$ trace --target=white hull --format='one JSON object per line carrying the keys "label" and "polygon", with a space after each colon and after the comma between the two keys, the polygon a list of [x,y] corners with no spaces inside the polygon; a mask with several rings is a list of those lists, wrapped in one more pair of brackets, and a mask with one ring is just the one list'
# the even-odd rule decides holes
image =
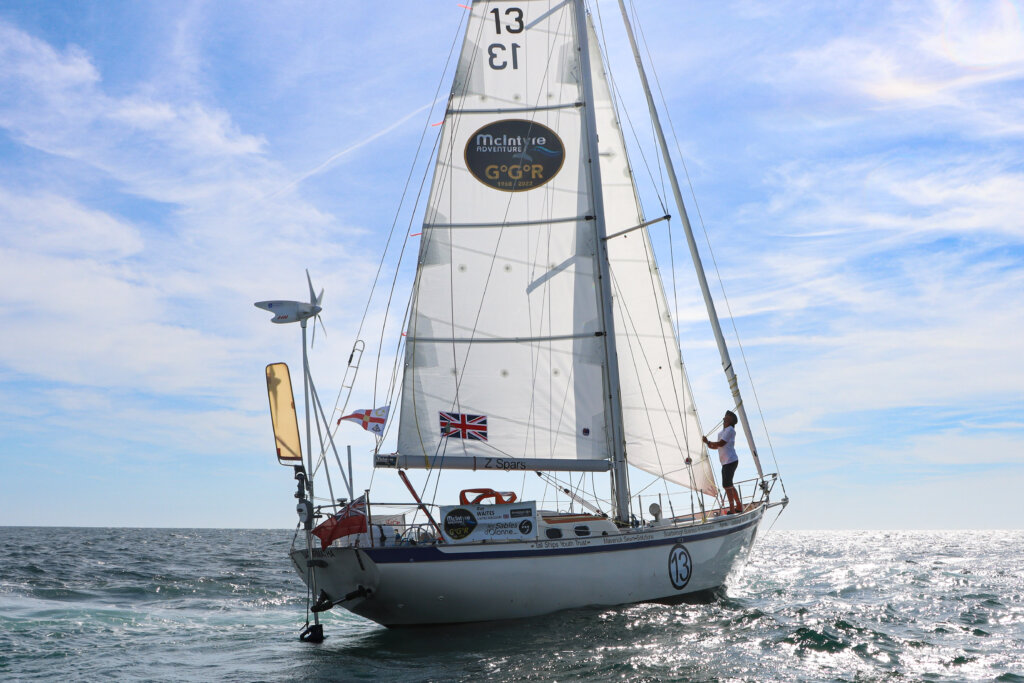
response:
{"label": "white hull", "polygon": [[[729,573],[747,558],[765,509],[760,503],[745,513],[694,526],[631,529],[614,536],[490,544],[400,546],[396,547],[314,549],[313,554],[316,587],[332,601],[354,613],[388,626],[469,622],[522,618],[586,606],[606,606],[639,602],[681,600],[722,587]],[[308,581],[306,549],[292,550],[293,563],[304,580]]]}

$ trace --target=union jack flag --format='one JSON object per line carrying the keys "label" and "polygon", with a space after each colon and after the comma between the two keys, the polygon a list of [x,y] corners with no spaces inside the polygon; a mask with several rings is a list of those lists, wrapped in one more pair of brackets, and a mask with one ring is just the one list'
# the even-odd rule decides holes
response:
{"label": "union jack flag", "polygon": [[483,441],[487,441],[487,416],[443,412],[439,412],[439,420],[442,437],[457,438]]}

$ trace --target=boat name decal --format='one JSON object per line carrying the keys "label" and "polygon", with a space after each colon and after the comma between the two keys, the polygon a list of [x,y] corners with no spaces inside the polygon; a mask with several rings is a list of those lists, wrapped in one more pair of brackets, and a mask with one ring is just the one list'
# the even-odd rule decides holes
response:
{"label": "boat name decal", "polygon": [[485,469],[499,469],[507,471],[514,470],[526,470],[526,464],[521,461],[499,458],[492,458],[488,457],[484,466]]}
{"label": "boat name decal", "polygon": [[672,548],[669,555],[668,564],[668,572],[669,578],[674,588],[681,590],[687,585],[692,575],[692,561],[689,553],[682,543],[677,543]]}
{"label": "boat name decal", "polygon": [[608,536],[600,537],[604,545],[612,544],[629,543],[654,540],[656,535],[652,533],[646,533],[644,534],[632,534],[628,536]]}
{"label": "boat name decal", "polygon": [[565,150],[562,141],[554,131],[539,123],[517,119],[507,119],[493,122],[479,129],[471,135],[466,145],[464,155],[466,165],[471,174],[480,182],[494,189],[510,192],[531,190],[546,184],[561,170],[565,157]]}
{"label": "boat name decal", "polygon": [[393,454],[386,455],[382,454],[377,454],[374,459],[374,467],[397,467],[398,460],[397,455]]}

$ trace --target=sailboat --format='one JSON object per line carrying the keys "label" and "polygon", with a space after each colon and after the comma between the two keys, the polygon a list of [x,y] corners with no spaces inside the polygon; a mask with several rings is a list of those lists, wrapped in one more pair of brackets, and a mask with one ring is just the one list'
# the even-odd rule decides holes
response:
{"label": "sailboat", "polygon": [[[398,417],[380,417],[397,423],[397,449],[387,453],[379,445],[373,463],[381,476],[394,468],[411,493],[414,521],[373,514],[391,504],[365,492],[356,499],[347,470],[348,497],[313,505],[313,473],[319,469],[307,436],[308,461],[303,462],[286,367],[267,366],[279,461],[295,468],[300,521],[290,557],[309,589],[314,617],[302,639],[322,639],[318,613],[336,606],[389,627],[526,618],[576,607],[704,599],[717,594],[746,558],[767,511],[789,501],[772,497],[779,476],[763,472],[625,6],[620,6],[701,288],[757,478],[745,483],[741,512],[726,515],[688,381],[649,229],[670,216],[647,218],[641,208],[617,107],[592,19],[583,0],[479,0],[472,3],[439,141],[404,334]],[[425,502],[407,475],[423,470],[432,476],[458,470],[497,477],[533,472],[561,489],[570,509],[548,509],[544,501],[520,500],[516,491],[475,488],[444,504]],[[670,498],[643,510],[629,486],[632,468],[690,492],[690,510],[677,511]],[[579,476],[608,477],[608,497],[591,500],[560,478]],[[321,310],[311,284],[308,317]]]}

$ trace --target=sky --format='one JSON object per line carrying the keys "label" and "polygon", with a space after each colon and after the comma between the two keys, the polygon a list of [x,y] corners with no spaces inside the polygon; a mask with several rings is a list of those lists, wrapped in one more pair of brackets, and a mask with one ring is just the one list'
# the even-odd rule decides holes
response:
{"label": "sky", "polygon": [[[271,324],[254,300],[307,298],[305,268],[325,291],[323,322],[310,356],[318,393],[331,410],[357,333],[376,350],[388,286],[374,300],[360,335],[360,325],[388,233],[419,233],[413,201],[423,181],[452,74],[446,67],[466,11],[456,2],[144,3],[0,2],[0,525],[216,527],[294,527],[291,471],[275,462],[263,367],[277,360],[301,368],[299,329]],[[823,3],[738,1],[717,3],[636,1],[635,6],[664,101],[671,144],[684,163],[696,200],[686,197],[768,471],[781,472],[791,503],[775,526],[781,529],[1022,528],[1024,522],[1024,263],[1024,32],[1020,1]],[[728,392],[679,234],[665,273],[675,266],[681,345],[703,415],[728,407]],[[397,488],[393,472],[371,472],[369,434],[345,422],[338,439],[353,446],[357,490],[370,481]],[[621,32],[608,57],[625,99],[643,108]],[[367,353],[348,407],[374,406],[374,363]],[[618,4],[603,0],[594,6],[613,39]],[[381,273],[387,284],[394,274],[394,246]]]}

